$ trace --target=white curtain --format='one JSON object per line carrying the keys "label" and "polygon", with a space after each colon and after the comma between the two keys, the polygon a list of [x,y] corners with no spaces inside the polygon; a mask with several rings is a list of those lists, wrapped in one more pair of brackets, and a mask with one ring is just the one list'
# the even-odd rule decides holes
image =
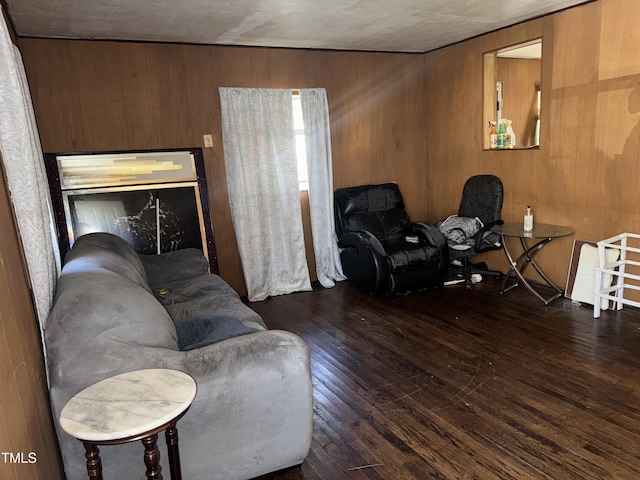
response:
{"label": "white curtain", "polygon": [[20,53],[11,41],[6,24],[3,19],[0,28],[0,150],[13,206],[25,256],[34,299],[36,312],[42,332],[50,309],[54,293],[55,285],[60,268],[60,261],[46,175],[44,168],[42,152],[29,90]]}
{"label": "white curtain", "polygon": [[309,181],[309,197],[311,224],[314,250],[318,280],[322,286],[329,288],[334,286],[335,282],[346,279],[343,273],[337,243],[337,236],[335,232],[333,201],[333,181],[328,104],[325,89],[321,88],[301,89],[300,94],[305,132],[307,162]]}
{"label": "white curtain", "polygon": [[291,94],[291,90],[230,88],[220,87],[219,92],[221,101],[224,155],[232,218],[250,301],[259,301],[267,297],[311,289],[305,254],[297,171],[297,165]]}

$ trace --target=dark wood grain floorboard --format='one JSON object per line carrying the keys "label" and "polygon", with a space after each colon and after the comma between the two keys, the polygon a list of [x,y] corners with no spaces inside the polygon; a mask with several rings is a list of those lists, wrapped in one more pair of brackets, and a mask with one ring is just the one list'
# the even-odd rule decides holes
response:
{"label": "dark wood grain floorboard", "polygon": [[547,307],[525,290],[518,288],[500,296],[497,284],[489,279],[470,290],[457,286],[399,298],[372,297],[343,281],[330,290],[317,287],[312,291],[282,296],[250,304],[271,328],[292,331],[305,339],[311,353],[314,394],[314,430],[311,452],[301,467],[262,478],[275,480],[406,479],[518,479],[640,479],[640,316],[637,309],[626,307],[621,311],[605,311],[599,320],[593,319],[592,309],[561,298]]}

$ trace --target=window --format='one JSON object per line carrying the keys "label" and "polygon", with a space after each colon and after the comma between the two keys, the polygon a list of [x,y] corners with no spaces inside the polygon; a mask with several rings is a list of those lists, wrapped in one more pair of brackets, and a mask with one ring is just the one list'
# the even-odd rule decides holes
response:
{"label": "window", "polygon": [[293,93],[292,98],[293,118],[296,143],[297,163],[299,190],[301,191],[308,190],[308,177],[306,153],[305,134],[300,95],[297,93]]}

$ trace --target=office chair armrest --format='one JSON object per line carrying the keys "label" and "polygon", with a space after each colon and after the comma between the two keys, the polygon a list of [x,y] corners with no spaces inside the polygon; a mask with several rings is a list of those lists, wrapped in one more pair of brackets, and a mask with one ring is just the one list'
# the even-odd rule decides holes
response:
{"label": "office chair armrest", "polygon": [[[503,220],[500,219],[495,221],[488,223],[482,227],[476,235],[475,251],[479,253],[490,250],[495,250],[501,248],[500,244],[496,245],[492,244],[484,245],[483,247],[482,243],[488,235],[492,235],[491,229],[493,226],[505,224]],[[499,238],[499,234],[494,234],[497,235]]]}

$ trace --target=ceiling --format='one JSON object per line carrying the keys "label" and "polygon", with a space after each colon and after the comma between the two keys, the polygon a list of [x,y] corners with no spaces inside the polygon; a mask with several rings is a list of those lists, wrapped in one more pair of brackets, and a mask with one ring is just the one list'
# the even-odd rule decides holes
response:
{"label": "ceiling", "polygon": [[5,0],[9,15],[19,36],[147,41],[205,44],[396,52],[426,52],[504,27],[583,3],[588,0],[275,0]]}

